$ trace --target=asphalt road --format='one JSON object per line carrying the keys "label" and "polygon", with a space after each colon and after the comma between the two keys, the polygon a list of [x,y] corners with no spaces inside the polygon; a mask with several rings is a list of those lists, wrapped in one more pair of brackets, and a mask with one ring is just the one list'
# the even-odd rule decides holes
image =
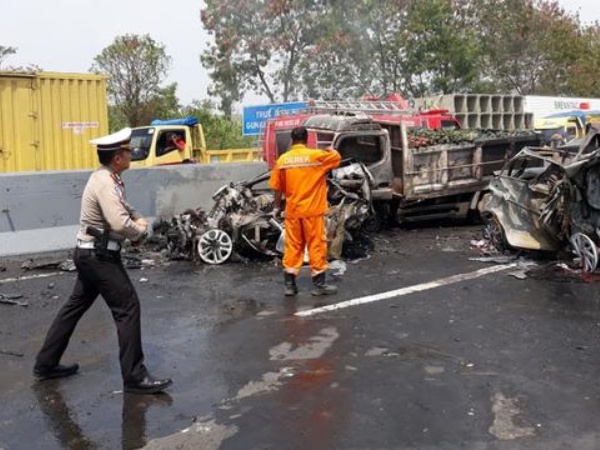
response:
{"label": "asphalt road", "polygon": [[[81,373],[69,379],[36,383],[31,376],[34,356],[55,313],[71,291],[74,273],[53,274],[53,270],[22,272],[20,259],[0,262],[8,269],[0,274],[0,295],[22,294],[27,307],[0,305],[0,449],[255,449],[600,449],[597,418],[600,411],[599,356],[600,307],[598,287],[549,267],[534,269],[524,280],[511,275],[515,269],[468,259],[480,255],[468,243],[480,238],[479,227],[432,227],[386,231],[375,239],[376,248],[369,259],[347,264],[347,271],[336,279],[341,292],[325,300],[311,297],[308,274],[304,271],[297,300],[284,299],[279,262],[230,263],[215,267],[182,261],[130,272],[142,300],[143,337],[148,368],[155,374],[175,379],[168,395],[150,396],[122,395],[116,334],[108,309],[100,298],[79,324],[63,361],[80,363]],[[335,302],[345,307],[332,311],[312,310]],[[51,276],[11,282],[11,277],[43,275]]]}

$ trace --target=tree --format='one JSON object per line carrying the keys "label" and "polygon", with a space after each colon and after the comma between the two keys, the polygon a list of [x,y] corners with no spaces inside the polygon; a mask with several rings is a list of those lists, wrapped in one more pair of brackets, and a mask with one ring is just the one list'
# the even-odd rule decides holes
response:
{"label": "tree", "polygon": [[231,47],[222,42],[218,45],[214,45],[200,57],[204,66],[213,68],[211,75],[213,82],[208,91],[208,95],[220,98],[220,110],[224,113],[226,117],[231,117],[233,112],[234,103],[239,101],[243,98],[242,85],[242,76],[239,68],[232,61],[233,56]]}
{"label": "tree", "polygon": [[401,32],[406,20],[406,12],[409,0],[361,0],[354,3],[353,8],[348,8],[344,1],[329,1],[329,11],[318,18],[318,25],[315,29],[313,45],[307,50],[307,56],[302,64],[303,89],[308,96],[314,98],[334,98],[359,97],[363,95],[383,94],[402,91],[405,80],[405,55]]}
{"label": "tree", "polygon": [[171,59],[166,53],[164,45],[156,42],[148,35],[126,35],[118,37],[95,58],[91,71],[98,73],[104,73],[109,77],[107,88],[114,118],[120,116],[125,118],[128,125],[133,127],[148,124],[151,119],[165,113],[164,108],[173,109],[177,102],[175,94],[176,84],[165,87],[161,87],[166,78]]}
{"label": "tree", "polygon": [[594,62],[599,46],[597,27],[582,28],[577,15],[569,14],[554,0],[355,0],[350,7],[345,0],[250,0],[246,2],[226,2],[208,0],[202,14],[202,22],[215,38],[215,44],[203,54],[202,61],[211,72],[213,83],[211,92],[220,98],[222,110],[229,112],[232,104],[250,90],[264,94],[273,102],[296,99],[300,96],[311,98],[355,98],[365,95],[383,95],[393,92],[414,97],[442,93],[479,91],[547,95],[566,95],[582,92],[584,85],[594,89]]}
{"label": "tree", "polygon": [[482,37],[485,56],[483,76],[493,79],[501,91],[522,94],[546,94],[559,95],[568,93],[569,68],[576,60],[579,54],[579,26],[578,17],[569,14],[559,6],[557,1],[535,0],[472,0],[479,16],[478,34]]}
{"label": "tree", "polygon": [[17,48],[9,46],[4,46],[0,45],[0,66],[1,68],[2,64],[7,57],[16,53],[17,49]]}
{"label": "tree", "polygon": [[469,91],[478,79],[480,69],[481,51],[477,36],[473,29],[474,18],[467,1],[430,0],[425,2],[411,2],[407,15],[406,25],[401,32],[405,37],[403,41],[405,56],[406,93],[415,96]]}
{"label": "tree", "polygon": [[240,121],[236,121],[213,113],[214,105],[209,101],[200,102],[195,100],[190,106],[184,107],[183,111],[183,115],[197,117],[202,125],[205,136],[207,148],[212,150],[240,148],[248,148],[255,146],[255,139],[248,137],[244,137],[242,133],[242,125]]}
{"label": "tree", "polygon": [[600,24],[596,23],[592,25],[584,28],[581,33],[577,46],[580,51],[579,57],[573,63],[570,68],[567,83],[571,94],[576,96],[591,97],[600,97],[600,79],[598,75],[598,62],[600,59]]}
{"label": "tree", "polygon": [[202,62],[209,69],[213,84],[212,92],[219,95],[224,106],[229,109],[233,101],[238,101],[244,93],[251,90],[268,97],[271,102],[286,101],[296,98],[300,90],[297,70],[300,65],[306,51],[311,45],[323,2],[312,0],[250,0],[242,2],[225,2],[218,0],[206,0],[206,8],[201,11],[201,20],[205,27],[214,37],[215,43],[202,54]]}

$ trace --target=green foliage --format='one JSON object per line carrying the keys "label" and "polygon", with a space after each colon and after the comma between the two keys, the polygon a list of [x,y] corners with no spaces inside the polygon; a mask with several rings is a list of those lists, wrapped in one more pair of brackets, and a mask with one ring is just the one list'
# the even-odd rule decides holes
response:
{"label": "green foliage", "polygon": [[212,150],[242,148],[247,148],[256,146],[256,139],[242,136],[242,125],[241,121],[232,119],[213,113],[213,105],[207,101],[201,102],[195,101],[191,105],[184,108],[182,112],[183,116],[192,116],[197,117],[202,125],[208,149]]}
{"label": "green foliage", "polygon": [[244,92],[253,91],[268,97],[271,102],[286,101],[296,97],[300,91],[297,71],[306,51],[312,43],[321,9],[320,1],[308,0],[249,0],[242,2],[226,2],[219,0],[207,0],[206,5],[201,14],[201,19],[206,29],[214,35],[215,43],[203,53],[201,60],[209,70],[214,83],[211,92],[220,96],[223,110],[229,114],[232,102],[240,100]]}
{"label": "green foliage", "polygon": [[96,73],[103,73],[109,77],[107,87],[111,108],[111,129],[117,128],[113,124],[126,122],[129,126],[147,125],[152,118],[165,114],[171,115],[179,109],[175,92],[176,83],[163,88],[162,84],[166,78],[171,59],[166,53],[164,45],[156,42],[148,35],[129,35],[119,36],[94,59],[94,63],[91,70]]}
{"label": "green foliage", "polygon": [[34,73],[42,71],[42,69],[39,65],[30,63],[25,65],[19,66],[11,66],[2,67],[3,62],[10,56],[16,54],[18,48],[9,46],[4,46],[0,45],[0,70],[17,72]]}
{"label": "green foliage", "polygon": [[577,58],[581,42],[578,38],[579,23],[576,17],[565,12],[556,1],[536,0],[474,0],[479,16],[479,32],[483,39],[485,68],[485,74],[497,82],[501,90],[523,94],[568,94],[569,67]]}
{"label": "green foliage", "polygon": [[410,147],[424,147],[432,145],[445,144],[455,144],[484,143],[490,140],[517,138],[522,138],[526,140],[536,139],[537,134],[530,130],[484,130],[480,129],[476,130],[462,129],[445,130],[443,129],[425,129],[417,128],[408,130],[408,138]]}
{"label": "green foliage", "polygon": [[17,48],[9,46],[4,46],[0,45],[0,66],[1,68],[3,62],[7,57],[16,53],[17,49]]}
{"label": "green foliage", "polygon": [[265,94],[271,102],[293,100],[303,97],[316,99],[355,98],[368,94],[384,95],[391,92],[399,92],[406,97],[458,92],[513,93],[547,95],[596,95],[600,89],[595,73],[600,51],[600,34],[598,25],[584,27],[577,15],[568,13],[554,0],[359,0],[350,3],[340,0],[250,0],[246,2],[227,2],[208,0],[202,12],[202,23],[215,37],[215,44],[202,55],[202,62],[210,70],[213,83],[211,93],[221,100],[221,109],[229,115],[233,104],[250,91]]}
{"label": "green foliage", "polygon": [[429,0],[425,2],[412,2],[407,14],[407,24],[403,31],[406,56],[409,71],[408,78],[408,91],[414,96],[423,96],[432,94],[470,91],[478,78],[481,50],[478,39],[473,29],[473,18],[469,9],[462,6],[460,2],[453,3],[446,0]]}
{"label": "green foliage", "polygon": [[600,24],[596,23],[584,28],[580,35],[578,48],[580,51],[579,57],[571,64],[569,76],[567,80],[569,92],[573,95],[578,96],[600,97],[600,78],[598,74],[598,61],[600,61]]}

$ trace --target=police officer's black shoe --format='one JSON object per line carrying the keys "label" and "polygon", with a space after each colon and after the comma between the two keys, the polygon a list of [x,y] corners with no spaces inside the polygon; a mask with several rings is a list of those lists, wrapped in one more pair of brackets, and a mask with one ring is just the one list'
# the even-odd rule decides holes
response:
{"label": "police officer's black shoe", "polygon": [[293,296],[297,294],[298,293],[298,289],[296,283],[296,278],[295,274],[285,272],[284,274],[285,280],[285,286],[284,295],[287,296]]}
{"label": "police officer's black shoe", "polygon": [[33,373],[37,380],[55,379],[58,378],[67,377],[76,374],[79,368],[79,364],[66,365],[62,365],[60,364],[52,368],[34,368]]}
{"label": "police officer's black shoe", "polygon": [[143,379],[137,382],[132,382],[124,384],[124,391],[128,393],[143,394],[156,394],[162,392],[172,384],[172,379],[156,379],[150,376],[151,375],[146,375]]}

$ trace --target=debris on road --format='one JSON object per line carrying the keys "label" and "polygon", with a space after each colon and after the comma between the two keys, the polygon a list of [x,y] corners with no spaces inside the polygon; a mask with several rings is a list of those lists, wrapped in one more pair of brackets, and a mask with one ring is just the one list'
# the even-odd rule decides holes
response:
{"label": "debris on road", "polygon": [[5,349],[0,349],[0,354],[11,356],[19,357],[23,357],[24,355],[24,353],[19,352],[11,350]]}
{"label": "debris on road", "polygon": [[341,260],[334,260],[329,263],[329,265],[328,269],[332,276],[342,276],[346,271],[347,267],[345,262]]}
{"label": "debris on road", "polygon": [[3,304],[15,306],[20,306],[25,307],[29,306],[27,302],[22,302],[17,300],[23,298],[23,295],[19,294],[11,294],[13,295],[5,294],[0,294],[0,304]]}
{"label": "debris on road", "polygon": [[76,269],[74,262],[70,259],[62,260],[55,260],[46,262],[36,263],[33,259],[29,259],[22,263],[21,268],[24,270],[37,270],[54,269],[58,269],[62,271],[71,272],[75,271]]}

